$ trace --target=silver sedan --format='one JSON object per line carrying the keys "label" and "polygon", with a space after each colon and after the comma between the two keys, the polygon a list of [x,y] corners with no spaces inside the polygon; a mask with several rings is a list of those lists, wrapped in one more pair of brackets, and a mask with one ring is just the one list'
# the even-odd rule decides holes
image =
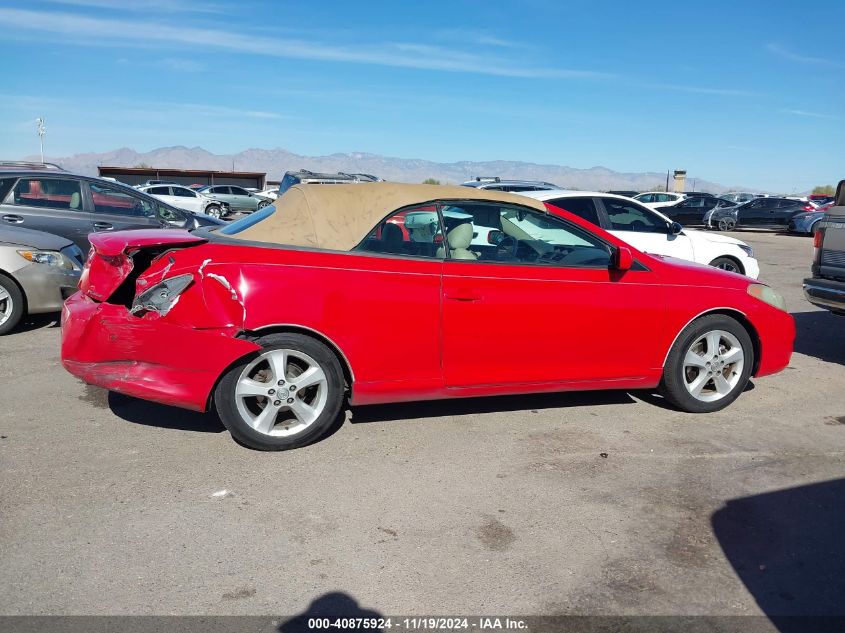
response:
{"label": "silver sedan", "polygon": [[48,233],[15,227],[0,227],[0,335],[5,334],[13,329],[25,315],[60,311],[65,299],[76,291],[83,265],[83,253],[74,243],[67,239]]}

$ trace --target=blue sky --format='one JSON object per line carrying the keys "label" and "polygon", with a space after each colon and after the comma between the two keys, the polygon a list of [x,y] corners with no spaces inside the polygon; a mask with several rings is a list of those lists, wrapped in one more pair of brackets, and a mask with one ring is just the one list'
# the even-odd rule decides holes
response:
{"label": "blue sky", "polygon": [[454,0],[447,2],[277,2],[208,0],[0,0],[0,75],[0,156],[11,159],[38,152],[34,118],[42,115],[47,122],[46,154],[56,156],[126,147],[142,151],[169,145],[201,146],[218,154],[279,146],[306,155],[359,151],[440,161],[507,159],[588,167],[600,165],[621,171],[659,171],[685,167],[690,175],[723,183],[781,191],[802,190],[845,177],[845,41],[835,30],[845,19],[843,0],[628,3],[596,0],[506,2]]}

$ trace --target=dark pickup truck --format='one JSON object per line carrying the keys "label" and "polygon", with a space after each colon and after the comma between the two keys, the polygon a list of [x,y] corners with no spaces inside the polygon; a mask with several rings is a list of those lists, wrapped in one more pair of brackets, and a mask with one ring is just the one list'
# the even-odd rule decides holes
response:
{"label": "dark pickup truck", "polygon": [[814,239],[814,255],[811,269],[812,277],[804,280],[803,287],[806,298],[814,305],[827,309],[837,314],[845,316],[845,180],[839,182],[834,206],[830,208],[824,218],[818,223]]}

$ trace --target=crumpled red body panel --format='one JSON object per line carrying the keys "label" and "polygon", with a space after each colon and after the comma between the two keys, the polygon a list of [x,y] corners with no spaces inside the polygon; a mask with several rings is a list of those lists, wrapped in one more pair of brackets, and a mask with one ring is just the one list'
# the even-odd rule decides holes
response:
{"label": "crumpled red body panel", "polygon": [[62,315],[62,363],[67,370],[88,383],[132,396],[199,411],[206,410],[213,387],[226,368],[239,358],[260,348],[252,342],[234,337],[229,329],[197,330],[169,323],[152,314],[142,318],[131,315],[125,306],[96,302],[78,292],[67,300]]}

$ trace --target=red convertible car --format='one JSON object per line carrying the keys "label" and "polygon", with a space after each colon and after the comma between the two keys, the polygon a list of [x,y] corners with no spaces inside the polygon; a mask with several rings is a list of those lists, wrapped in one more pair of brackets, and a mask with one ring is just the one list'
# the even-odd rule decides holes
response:
{"label": "red convertible car", "polygon": [[743,276],[708,267],[644,254],[582,219],[536,200],[500,192],[455,187],[375,183],[350,186],[295,185],[275,204],[219,229],[134,231],[92,234],[93,248],[76,293],[66,302],[63,314],[62,363],[83,381],[140,398],[201,411],[214,407],[236,441],[265,451],[293,448],[315,440],[337,420],[345,399],[352,405],[457,397],[595,389],[652,389],[658,386],[673,405],[688,412],[711,412],[727,406],[743,391],[750,377],[780,372],[790,361],[795,328],[779,293]]}

